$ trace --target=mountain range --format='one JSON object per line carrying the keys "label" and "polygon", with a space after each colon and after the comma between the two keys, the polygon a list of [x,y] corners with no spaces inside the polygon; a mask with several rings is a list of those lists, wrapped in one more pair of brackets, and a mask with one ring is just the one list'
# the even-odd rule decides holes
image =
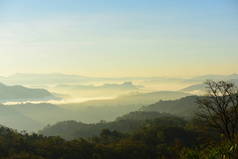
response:
{"label": "mountain range", "polygon": [[189,79],[185,80],[185,82],[203,82],[207,80],[231,80],[238,79],[238,74],[222,75],[217,75],[213,74],[215,75],[207,75],[194,77]]}
{"label": "mountain range", "polygon": [[96,123],[92,124],[88,124],[80,122],[74,121],[64,121],[51,125],[49,125],[38,132],[41,134],[47,136],[59,136],[65,139],[70,140],[82,137],[85,138],[97,136],[105,129],[114,130],[125,133],[130,133],[142,127],[145,123],[148,120],[167,117],[174,117],[171,115],[162,113],[154,112],[143,112],[137,111],[139,112],[132,112],[123,116],[120,117],[113,121],[109,122],[103,122],[103,121]]}
{"label": "mountain range", "polygon": [[74,111],[80,112],[81,121],[90,123],[95,122],[102,120],[110,121],[114,120],[117,116],[120,116],[129,112],[138,110],[140,107],[152,104],[159,101],[160,100],[168,100],[179,99],[179,98],[191,95],[192,94],[182,92],[172,91],[157,91],[159,92],[141,93],[135,93],[122,96],[113,99],[97,100],[93,100],[81,103],[73,103],[61,104],[60,106],[67,109],[71,109]]}
{"label": "mountain range", "polygon": [[139,86],[135,85],[131,82],[123,82],[125,83],[117,84],[111,84],[107,83],[102,85],[97,86],[93,85],[69,85],[63,84],[65,85],[61,85],[55,86],[58,88],[60,88],[72,90],[116,90],[114,91],[121,90],[136,90],[141,87],[143,86]]}
{"label": "mountain range", "polygon": [[75,139],[81,137],[89,137],[98,136],[103,129],[115,130],[120,132],[129,133],[134,131],[144,125],[146,121],[151,120],[159,120],[158,124],[169,123],[162,121],[165,119],[171,123],[171,121],[183,122],[181,119],[185,120],[193,118],[198,110],[198,105],[196,104],[196,100],[203,97],[195,96],[188,96],[180,99],[172,100],[162,100],[156,103],[146,106],[142,107],[138,110],[133,112],[126,113],[123,115],[118,116],[115,120],[107,122],[105,121],[98,122],[95,124],[89,124],[81,122],[71,120],[55,123],[57,124],[49,125],[46,127],[39,131],[39,133],[48,136],[59,136],[68,140]]}
{"label": "mountain range", "polygon": [[13,128],[15,128],[19,130],[36,131],[49,124],[53,124],[61,121],[68,120],[73,120],[80,121],[86,123],[96,123],[102,120],[109,121],[114,121],[117,117],[132,111],[136,111],[144,105],[151,104],[163,99],[176,99],[190,95],[186,93],[176,92],[153,92],[151,93],[143,93],[125,96],[119,97],[116,99],[91,101],[83,103],[66,104],[60,105],[45,103],[36,104],[30,103],[19,104],[9,105],[0,105],[0,124]]}
{"label": "mountain range", "polygon": [[55,100],[59,99],[48,91],[44,89],[29,88],[21,86],[22,85],[16,85],[10,86],[0,83],[0,102],[16,102],[33,101],[40,101],[51,100]]}
{"label": "mountain range", "polygon": [[142,107],[140,110],[143,111],[145,111],[152,112],[150,111],[164,113],[169,113],[174,115],[183,117],[187,118],[191,118],[198,109],[198,105],[196,102],[198,98],[202,98],[201,97],[195,96],[188,96],[179,99],[173,100],[162,100],[158,102],[157,103]]}
{"label": "mountain range", "polygon": [[5,83],[22,84],[51,84],[74,83],[78,83],[84,81],[133,81],[137,80],[148,81],[158,81],[162,82],[169,81],[192,82],[202,82],[209,79],[212,80],[225,80],[238,79],[238,74],[222,75],[206,75],[189,78],[167,77],[115,77],[90,77],[78,75],[65,74],[59,73],[39,74],[18,73],[16,74],[5,77],[1,75],[0,80],[1,81]]}

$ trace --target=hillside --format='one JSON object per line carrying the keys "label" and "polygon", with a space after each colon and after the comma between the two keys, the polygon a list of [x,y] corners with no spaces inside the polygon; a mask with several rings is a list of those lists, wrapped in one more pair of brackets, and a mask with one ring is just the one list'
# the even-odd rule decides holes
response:
{"label": "hillside", "polygon": [[[21,130],[25,129],[30,131],[35,130],[38,126],[38,130],[45,126],[49,124],[54,124],[58,122],[63,121],[73,120],[80,121],[86,124],[97,123],[103,120],[107,121],[107,122],[121,119],[130,120],[143,120],[156,118],[157,116],[163,114],[157,114],[160,112],[165,113],[169,113],[180,116],[185,117],[191,117],[193,112],[195,111],[197,107],[195,103],[194,103],[197,97],[195,96],[190,96],[175,100],[163,100],[154,104],[146,106],[136,105],[123,105],[119,103],[118,104],[102,106],[83,106],[76,109],[70,110],[63,107],[63,108],[56,105],[44,103],[38,104],[27,103],[23,104],[9,105],[4,105],[1,107],[3,115],[0,118],[4,118],[0,122],[0,124],[5,125],[11,127],[16,126],[16,129]],[[141,111],[138,112],[132,112],[140,109]],[[11,124],[16,123],[15,126]],[[15,123],[14,120],[18,120]]]}
{"label": "hillside", "polygon": [[61,108],[55,105],[46,103],[35,104],[29,103],[25,103],[27,104],[20,104],[8,106],[8,109],[10,109],[18,112],[33,119],[34,120],[38,121],[43,124],[45,125],[55,123],[64,120],[75,120],[81,117],[79,116],[75,112]]}
{"label": "hillside", "polygon": [[94,124],[88,124],[80,122],[74,121],[67,121],[59,122],[53,125],[48,126],[38,132],[46,136],[59,136],[63,138],[68,140],[77,138],[82,137],[86,138],[89,137],[98,136],[103,129],[115,130],[124,133],[129,133],[134,131],[138,129],[144,125],[147,120],[150,120],[160,118],[169,118],[174,116],[167,114],[163,114],[156,112],[132,112],[130,113],[125,115],[117,118],[115,121],[110,122],[106,122],[102,121],[98,123]]}
{"label": "hillside", "polygon": [[[101,130],[105,129],[116,130],[122,132],[130,132],[138,128],[143,125],[145,121],[159,118],[168,118],[173,117],[173,115],[179,116],[185,118],[189,118],[193,117],[194,113],[198,107],[196,103],[198,96],[188,96],[180,99],[172,100],[162,100],[154,104],[146,106],[140,108],[140,111],[131,112],[123,113],[126,115],[117,115],[119,116],[116,120],[109,122],[101,122],[94,124],[87,124],[80,122],[72,121],[68,121],[60,122],[51,126],[46,127],[39,133],[49,136],[60,136],[67,139],[72,139],[76,137],[89,137],[98,135]],[[107,115],[104,116],[108,116],[107,114],[113,114],[112,109],[108,110],[103,107],[105,109],[101,110],[99,106],[98,109],[95,110],[91,107],[92,112],[94,110],[95,115],[102,113]],[[90,117],[96,118],[92,114]],[[88,108],[88,112],[92,113]]]}
{"label": "hillside", "polygon": [[80,118],[80,114],[77,114],[79,113],[64,109],[52,104],[43,103],[39,104],[25,103],[27,104],[6,105],[0,105],[0,125],[3,125],[21,131],[21,130],[32,131],[36,131],[43,128],[44,126],[65,120],[79,120]]}
{"label": "hillside", "polygon": [[38,121],[35,120],[21,113],[6,106],[2,105],[0,107],[0,125],[3,125],[13,129],[16,129],[20,131],[25,130],[33,131],[38,130],[38,129],[43,127],[44,125]]}
{"label": "hillside", "polygon": [[139,93],[122,96],[119,97],[114,99],[100,100],[95,100],[82,103],[73,103],[58,105],[60,106],[67,109],[71,109],[80,114],[80,121],[87,122],[97,122],[101,120],[111,121],[115,119],[117,117],[133,111],[137,111],[139,108],[143,106],[152,104],[159,101],[160,100],[169,100],[178,99],[182,97],[188,96],[191,94],[181,92],[171,91],[158,91],[160,92],[143,93]]}
{"label": "hillside", "polygon": [[[135,127],[134,131],[129,133],[124,133],[113,130],[103,129],[98,135],[91,138],[79,138],[68,141],[57,136],[51,137],[47,137],[37,134],[21,134],[4,127],[0,127],[1,147],[1,158],[4,159],[68,159],[95,159],[99,158],[106,159],[113,159],[111,158],[120,159],[124,158],[137,159],[148,159],[146,158],[154,159],[160,158],[171,159],[171,158],[178,159],[185,159],[183,156],[189,156],[187,159],[191,159],[190,151],[183,151],[183,149],[188,150],[192,148],[197,149],[194,145],[202,146],[205,143],[200,139],[207,136],[192,129],[188,129],[186,126],[187,122],[180,118],[170,116],[172,117],[159,118],[155,120],[147,121],[138,128]],[[66,129],[71,130],[72,127],[79,126],[81,123],[71,122],[60,123],[68,126],[64,129],[60,129],[59,133]],[[211,155],[210,150],[204,155]],[[226,153],[226,150],[222,151]],[[217,140],[215,140],[217,145]]]}
{"label": "hillside", "polygon": [[0,83],[0,102],[13,102],[30,101],[35,101],[50,100],[54,100],[59,99],[49,92],[47,90],[43,89],[37,89],[29,88],[18,85],[10,86]]}
{"label": "hillside", "polygon": [[162,100],[154,104],[147,106],[141,108],[142,111],[154,111],[164,113],[169,113],[180,116],[187,117],[192,117],[197,110],[198,108],[198,104],[197,106],[196,101],[198,97],[199,96],[190,96],[175,100]]}

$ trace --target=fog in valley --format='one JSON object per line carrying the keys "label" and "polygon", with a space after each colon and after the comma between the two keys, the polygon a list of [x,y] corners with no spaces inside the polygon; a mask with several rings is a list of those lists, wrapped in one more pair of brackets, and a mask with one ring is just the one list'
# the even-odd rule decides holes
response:
{"label": "fog in valley", "polygon": [[[162,101],[174,100],[189,96],[202,95],[205,93],[205,85],[203,84],[206,79],[219,80],[229,80],[238,83],[238,75],[210,75],[202,77],[186,78],[165,78],[161,77],[141,78],[96,78],[84,77],[76,75],[58,74],[18,74],[16,75],[1,78],[4,83],[0,84],[1,90],[0,95],[1,93],[0,101],[2,101],[0,118],[3,125],[19,130],[26,130],[29,132],[36,132],[49,125],[68,120],[73,120],[86,123],[97,123],[101,121],[112,121],[121,116],[130,112],[138,111],[149,105]],[[162,112],[175,114],[180,111],[176,109],[172,113],[169,109]],[[182,116],[186,116],[186,112],[179,114]]]}

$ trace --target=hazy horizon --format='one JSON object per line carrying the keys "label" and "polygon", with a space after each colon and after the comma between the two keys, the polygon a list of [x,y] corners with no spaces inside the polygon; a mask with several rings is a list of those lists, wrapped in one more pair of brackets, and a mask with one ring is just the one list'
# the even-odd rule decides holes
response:
{"label": "hazy horizon", "polygon": [[38,73],[32,72],[15,72],[9,73],[3,74],[5,73],[0,74],[0,77],[9,77],[19,75],[61,75],[74,76],[78,76],[90,78],[136,78],[134,79],[139,78],[173,78],[188,79],[197,77],[208,76],[222,76],[237,75],[238,73],[238,71],[233,71],[235,72],[227,73],[206,73],[190,75],[181,75],[177,76],[169,75],[165,75],[163,76],[159,74],[153,74],[145,76],[138,76],[134,75],[124,76],[104,76],[103,74],[95,76],[94,74],[87,74],[87,75],[82,73],[78,73],[62,72],[36,72]]}

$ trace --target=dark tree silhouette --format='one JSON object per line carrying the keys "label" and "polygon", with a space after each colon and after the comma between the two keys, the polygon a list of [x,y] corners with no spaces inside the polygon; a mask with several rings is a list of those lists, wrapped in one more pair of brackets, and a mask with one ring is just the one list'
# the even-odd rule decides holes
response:
{"label": "dark tree silhouette", "polygon": [[198,115],[200,119],[204,120],[208,125],[216,129],[221,133],[223,134],[225,138],[229,141],[233,141],[238,131],[238,89],[233,83],[224,81],[214,82],[216,81],[207,81],[206,83],[208,95],[202,98],[199,98],[197,102],[198,102],[199,106],[199,111]]}

